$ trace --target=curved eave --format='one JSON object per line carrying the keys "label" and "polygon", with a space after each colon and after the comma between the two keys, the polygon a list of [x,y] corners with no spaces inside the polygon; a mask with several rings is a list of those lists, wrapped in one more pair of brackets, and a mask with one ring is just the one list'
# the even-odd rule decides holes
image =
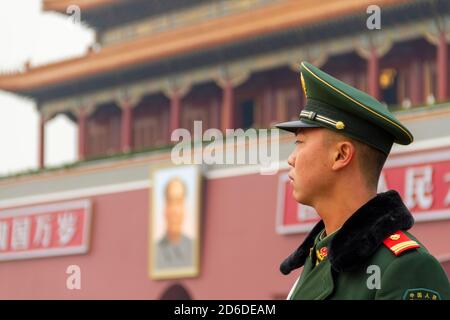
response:
{"label": "curved eave", "polygon": [[64,13],[66,13],[67,8],[72,5],[76,5],[82,10],[89,10],[94,9],[108,5],[116,4],[125,1],[123,0],[43,0],[43,11],[54,11]]}
{"label": "curved eave", "polygon": [[[187,27],[168,31],[113,46],[107,47],[97,53],[91,52],[82,57],[31,69],[23,73],[0,75],[0,89],[19,93],[24,92],[34,91],[47,86],[101,74],[128,67],[156,61],[182,54],[203,50],[217,46],[230,44],[266,34],[293,28],[305,26],[326,19],[332,19],[351,14],[365,14],[367,8],[374,0],[331,0],[320,3],[315,0],[309,0],[301,1],[293,0],[267,6],[253,11],[208,21]],[[379,0],[377,5],[386,6],[407,3],[409,0]]]}

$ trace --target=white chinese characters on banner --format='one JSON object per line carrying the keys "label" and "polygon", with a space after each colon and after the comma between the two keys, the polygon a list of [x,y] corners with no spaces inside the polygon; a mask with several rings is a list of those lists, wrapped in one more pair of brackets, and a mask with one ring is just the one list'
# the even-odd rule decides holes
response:
{"label": "white chinese characters on banner", "polygon": [[[51,244],[53,234],[52,229],[54,217],[50,215],[39,215],[41,216],[18,218],[12,219],[11,250],[24,250],[29,248],[32,228],[33,221],[35,225],[34,234],[32,242],[33,247],[49,247]],[[56,215],[58,243],[60,246],[64,246],[70,243],[77,231],[77,216],[73,212],[67,211]],[[0,250],[6,250],[8,247],[8,234],[9,226],[7,221],[2,221],[0,224]]]}
{"label": "white chinese characters on banner", "polygon": [[12,225],[11,248],[14,250],[23,250],[28,249],[29,244],[30,230],[31,222],[30,218],[27,217],[23,218],[19,218],[13,219]]}
{"label": "white chinese characters on banner", "polygon": [[70,241],[73,237],[76,231],[76,226],[77,218],[73,213],[69,212],[64,212],[64,213],[58,216],[58,231],[59,243],[64,246],[65,245],[70,242]]}
{"label": "white chinese characters on banner", "polygon": [[[446,206],[450,205],[450,186],[447,193],[447,194],[444,201],[444,205]],[[445,175],[445,182],[446,182],[450,184],[450,172]]]}
{"label": "white chinese characters on banner", "polygon": [[433,196],[432,192],[433,190],[433,166],[424,166],[422,167],[415,167],[406,169],[405,182],[405,205],[411,210],[417,206],[422,209],[428,209],[432,207],[433,201]]}
{"label": "white chinese characters on banner", "polygon": [[9,210],[5,211],[0,211],[0,261],[40,257],[85,253],[88,251],[88,247],[91,215],[91,202],[87,199],[68,202]]}
{"label": "white chinese characters on banner", "polygon": [[47,215],[42,215],[44,216],[37,216],[35,220],[36,220],[36,230],[33,242],[36,247],[40,245],[44,247],[48,247],[50,244],[51,238],[52,232],[51,234],[52,229],[51,222],[51,216]]}

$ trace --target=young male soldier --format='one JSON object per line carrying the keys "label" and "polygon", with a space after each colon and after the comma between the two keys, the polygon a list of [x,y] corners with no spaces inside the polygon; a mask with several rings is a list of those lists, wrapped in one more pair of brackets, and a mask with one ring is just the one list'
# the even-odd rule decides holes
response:
{"label": "young male soldier", "polygon": [[380,102],[368,95],[338,80],[304,61],[301,65],[301,81],[307,102],[297,121],[282,123],[276,127],[296,133],[296,146],[288,160],[291,169],[289,175],[293,188],[293,196],[297,202],[314,207],[321,219],[298,248],[281,264],[280,269],[283,274],[289,274],[292,270],[304,266],[303,272],[292,288],[287,299],[424,299],[437,300],[450,298],[450,286],[447,276],[439,263],[415,237],[407,231],[413,226],[414,219],[395,190],[377,194],[378,181],[382,168],[394,142],[405,145],[413,142],[413,135]]}

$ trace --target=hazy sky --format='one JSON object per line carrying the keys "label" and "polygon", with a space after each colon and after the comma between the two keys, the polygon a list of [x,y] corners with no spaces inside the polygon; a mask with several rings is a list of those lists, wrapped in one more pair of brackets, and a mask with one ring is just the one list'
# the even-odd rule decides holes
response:
{"label": "hazy sky", "polygon": [[[71,18],[61,14],[50,12],[41,12],[42,0],[1,0],[0,5],[0,73],[22,70],[25,62],[29,61],[34,66],[82,55],[93,41],[94,37],[93,31],[81,25],[73,23]],[[33,101],[0,90],[0,149],[3,153],[0,157],[0,176],[38,167],[38,122],[39,118]],[[76,125],[63,116],[59,116],[46,124],[46,165],[57,165],[66,162],[71,162],[76,159],[77,134]]]}

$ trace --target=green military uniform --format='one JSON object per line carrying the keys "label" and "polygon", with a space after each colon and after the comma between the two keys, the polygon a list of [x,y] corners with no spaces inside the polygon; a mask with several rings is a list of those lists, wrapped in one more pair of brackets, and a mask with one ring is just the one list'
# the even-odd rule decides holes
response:
{"label": "green military uniform", "polygon": [[[330,235],[325,235],[324,222],[320,221],[312,230],[301,245],[281,264],[280,269],[283,274],[288,274],[293,270],[304,266],[303,272],[291,290],[288,299],[426,299],[433,300],[450,299],[450,284],[447,276],[439,263],[414,236],[406,231],[414,225],[414,219],[397,192],[391,190],[379,194],[361,207],[345,222],[341,228]],[[408,144],[414,140],[412,134],[377,100],[329,75],[304,61],[301,65],[301,83],[308,101],[297,120],[280,124],[278,128],[290,131],[295,133],[299,128],[312,127],[322,127],[341,133],[376,148],[387,155],[390,151],[393,143]]]}

